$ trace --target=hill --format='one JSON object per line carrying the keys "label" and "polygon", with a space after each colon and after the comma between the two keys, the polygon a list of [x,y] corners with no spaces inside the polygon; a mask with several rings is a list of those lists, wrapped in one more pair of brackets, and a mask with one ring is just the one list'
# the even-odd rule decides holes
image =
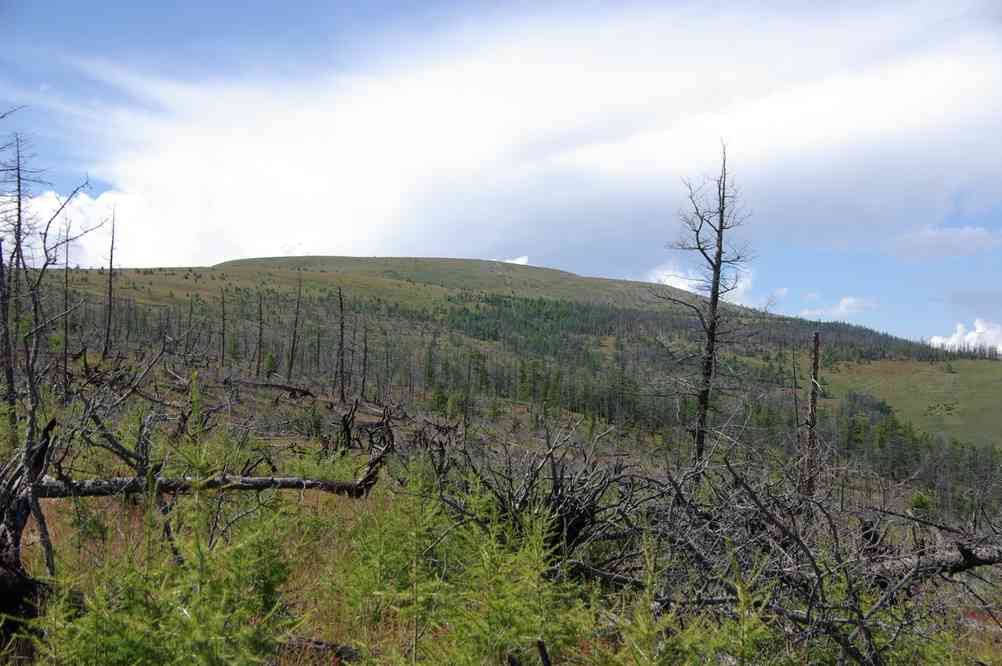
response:
{"label": "hill", "polygon": [[[370,341],[375,355],[381,344],[394,345],[402,356],[425,356],[437,350],[445,360],[462,348],[490,356],[518,371],[517,364],[530,359],[564,372],[561,381],[588,373],[592,384],[610,383],[614,374],[631,375],[630,392],[619,386],[616,402],[622,410],[624,393],[632,392],[651,412],[664,407],[643,395],[663,393],[681,348],[691,350],[699,339],[695,321],[686,310],[656,297],[654,290],[678,298],[696,298],[686,292],[640,282],[581,276],[561,270],[482,260],[438,258],[377,258],[302,256],[234,260],[208,267],[171,267],[148,269],[116,269],[116,296],[130,307],[149,305],[174,311],[182,319],[187,309],[211,319],[226,293],[237,354],[253,355],[256,294],[263,294],[263,310],[279,366],[286,358],[278,322],[291,325],[293,297],[301,277],[306,301],[305,327],[312,330],[314,356],[328,355],[332,339],[326,322],[333,323],[336,292],[341,288],[351,310],[384,339]],[[984,444],[996,442],[1002,419],[991,403],[1002,380],[1002,363],[982,360],[953,360],[947,371],[948,354],[921,344],[844,323],[819,323],[731,306],[731,315],[742,321],[747,332],[733,348],[737,360],[777,387],[792,386],[793,353],[804,349],[812,330],[821,329],[825,347],[830,406],[852,392],[867,393],[887,402],[906,420],[927,433]],[[72,270],[71,285],[92,300],[101,298],[106,285],[103,271]],[[801,378],[806,373],[805,352],[798,362]],[[606,397],[605,417],[613,414]],[[438,340],[441,335],[451,336],[451,342]],[[352,340],[352,355],[360,343]]]}

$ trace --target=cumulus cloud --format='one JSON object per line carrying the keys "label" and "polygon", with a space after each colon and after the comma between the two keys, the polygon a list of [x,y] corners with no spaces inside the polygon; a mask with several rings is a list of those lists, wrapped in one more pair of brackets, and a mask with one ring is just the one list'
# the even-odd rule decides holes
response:
{"label": "cumulus cloud", "polygon": [[800,312],[801,317],[812,319],[845,320],[861,312],[875,309],[877,305],[874,300],[851,296],[844,296],[836,303],[828,307],[805,309]]}
{"label": "cumulus cloud", "polygon": [[723,297],[725,301],[748,307],[759,307],[767,305],[768,299],[762,299],[754,297],[752,293],[752,288],[754,281],[754,272],[746,268],[739,273],[736,277],[737,281],[734,288]]}
{"label": "cumulus cloud", "polygon": [[949,336],[933,336],[929,341],[932,346],[948,349],[990,347],[995,347],[1002,353],[1002,324],[975,318],[973,328],[969,329],[962,323],[957,323],[953,334]]}
{"label": "cumulus cloud", "polygon": [[[703,295],[707,295],[706,278],[698,271],[680,267],[674,263],[669,262],[660,265],[647,272],[643,277],[644,281],[668,286],[682,290]],[[754,273],[748,269],[744,269],[737,276],[737,281],[734,288],[723,296],[724,301],[748,307],[760,307],[766,305],[768,299],[764,300],[753,295],[752,290],[754,279]],[[780,289],[776,292],[785,292],[785,289]]]}
{"label": "cumulus cloud", "polygon": [[652,269],[645,274],[644,281],[656,284],[669,286],[678,289],[695,293],[704,293],[705,280],[699,272],[688,269],[683,269],[672,263],[664,263]]}
{"label": "cumulus cloud", "polygon": [[528,265],[529,261],[529,257],[524,255],[517,257],[503,260],[504,264],[505,263],[520,265]]}
{"label": "cumulus cloud", "polygon": [[896,248],[899,255],[911,259],[926,259],[953,256],[962,256],[990,250],[1002,246],[1002,233],[979,226],[947,227],[928,225],[922,229],[905,235],[898,240]]}
{"label": "cumulus cloud", "polygon": [[[85,234],[70,246],[70,264],[84,267],[93,267],[105,264],[110,240],[110,222],[113,213],[122,208],[133,210],[133,203],[120,193],[107,192],[95,197],[86,192],[81,192],[64,208],[55,233],[62,234],[65,224],[69,223],[71,236]],[[32,198],[27,209],[31,218],[40,223],[49,220],[63,204],[63,199],[53,191],[46,191]]]}
{"label": "cumulus cloud", "polygon": [[[88,172],[112,186],[103,196],[118,202],[123,263],[210,263],[240,256],[270,255],[283,246],[315,254],[509,256],[530,245],[537,262],[593,272],[622,272],[622,258],[640,253],[652,264],[666,221],[680,205],[678,178],[713,170],[719,136],[727,135],[734,164],[763,228],[784,224],[817,240],[828,232],[854,238],[860,225],[936,224],[958,190],[998,195],[997,156],[1002,150],[1002,61],[997,35],[983,19],[982,2],[886,4],[850,11],[708,11],[691,7],[524,19],[479,25],[473,19],[446,38],[401,45],[379,63],[338,71],[305,71],[296,81],[254,73],[193,82],[166,80],[103,62],[78,60],[74,74],[114,92],[106,103],[61,97],[57,89],[18,97],[66,119],[68,144],[78,145]],[[804,226],[803,201],[812,202],[812,223]],[[894,172],[895,188],[885,187],[888,169]],[[608,250],[596,258],[595,242]],[[98,255],[104,242],[87,249]]]}

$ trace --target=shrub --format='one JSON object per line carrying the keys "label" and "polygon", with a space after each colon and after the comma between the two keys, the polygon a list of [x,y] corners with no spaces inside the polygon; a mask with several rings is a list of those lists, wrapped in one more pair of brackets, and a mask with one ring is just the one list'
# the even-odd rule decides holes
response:
{"label": "shrub", "polygon": [[[293,625],[283,611],[279,591],[289,572],[281,553],[277,525],[269,524],[228,545],[209,550],[196,539],[181,545],[185,562],[178,564],[163,552],[148,559],[109,560],[95,575],[98,580],[93,592],[85,595],[83,612],[76,609],[67,595],[53,601],[37,624],[44,639],[37,640],[40,658],[48,663],[89,665],[144,664],[205,664],[262,663],[276,652],[281,639]],[[69,590],[74,586],[68,581],[59,587]]]}

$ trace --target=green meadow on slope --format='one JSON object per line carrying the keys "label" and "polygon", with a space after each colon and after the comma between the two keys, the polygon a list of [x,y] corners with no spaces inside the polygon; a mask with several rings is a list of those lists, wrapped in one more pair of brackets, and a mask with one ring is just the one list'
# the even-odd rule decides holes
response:
{"label": "green meadow on slope", "polygon": [[[361,298],[379,299],[420,307],[442,302],[450,293],[469,291],[534,298],[545,298],[641,308],[665,308],[664,304],[650,295],[650,287],[647,283],[579,276],[565,271],[492,261],[464,259],[321,257],[304,256],[237,260],[206,267],[170,267],[147,269],[117,269],[119,295],[145,303],[169,303],[196,294],[211,299],[221,286],[253,288],[263,285],[282,290],[293,290],[301,274],[307,289],[342,288]],[[75,285],[99,294],[102,286],[98,271],[76,271]]]}
{"label": "green meadow on slope", "polygon": [[828,375],[830,397],[837,398],[850,391],[870,394],[890,404],[901,417],[923,431],[980,444],[999,443],[1002,430],[1002,362],[958,359],[953,361],[932,363],[910,360],[884,360],[867,363],[846,364],[837,372]]}

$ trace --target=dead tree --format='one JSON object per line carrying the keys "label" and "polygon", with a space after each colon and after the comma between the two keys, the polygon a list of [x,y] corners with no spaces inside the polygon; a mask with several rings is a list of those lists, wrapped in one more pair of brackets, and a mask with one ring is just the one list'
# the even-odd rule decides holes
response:
{"label": "dead tree", "polygon": [[[69,313],[63,316],[63,337],[62,360],[63,390],[63,398],[64,402],[68,402],[69,390]],[[63,308],[64,312],[68,313],[70,308],[69,299],[69,274],[70,270],[69,257],[69,251],[70,245],[67,241],[64,248],[64,273],[63,296]],[[70,224],[67,222],[64,234],[64,238],[68,238],[70,233]]]}
{"label": "dead tree", "polygon": [[339,399],[342,404],[346,403],[345,390],[345,356],[344,335],[345,331],[344,308],[343,293],[339,286],[338,291],[339,315],[339,337],[337,367],[337,376],[339,395]]}
{"label": "dead tree", "polygon": [[665,290],[655,291],[657,297],[688,309],[696,315],[703,335],[703,341],[698,384],[696,388],[696,415],[692,430],[694,445],[694,460],[698,463],[704,459],[718,363],[719,346],[724,337],[722,298],[738,287],[741,267],[747,262],[747,251],[735,247],[731,241],[731,231],[742,224],[747,218],[738,201],[738,192],[728,171],[726,146],[722,146],[719,175],[698,185],[687,180],[683,181],[687,191],[687,208],[679,212],[684,234],[669,247],[695,253],[701,267],[701,276],[694,286],[707,297],[698,301],[680,297]]}
{"label": "dead tree", "polygon": [[225,287],[220,287],[221,305],[221,325],[219,359],[219,367],[220,371],[225,371],[226,365],[225,356],[226,358],[226,310]]}
{"label": "dead tree", "polygon": [[363,348],[362,357],[360,396],[365,400],[368,369],[368,343],[367,324],[363,324]]}
{"label": "dead tree", "polygon": [[290,350],[289,354],[286,381],[291,382],[294,369],[298,336],[299,323],[302,295],[302,275],[299,271],[297,294],[291,337]]}
{"label": "dead tree", "polygon": [[260,290],[257,291],[258,300],[257,317],[258,321],[256,353],[255,370],[255,377],[259,379],[261,370],[262,358],[263,330],[263,298]]}
{"label": "dead tree", "polygon": [[[27,576],[20,559],[21,536],[29,515],[34,518],[50,576],[55,573],[52,545],[35,489],[47,466],[56,420],[47,416],[44,427],[40,422],[46,409],[42,389],[50,364],[41,365],[46,352],[43,342],[61,318],[68,317],[70,307],[55,315],[47,314],[45,281],[48,268],[57,263],[59,250],[90,229],[75,237],[65,234],[53,239],[53,228],[67,206],[87,185],[86,180],[65,197],[51,216],[42,220],[29,219],[26,209],[29,192],[20,139],[16,136],[13,162],[3,164],[4,173],[13,176],[12,209],[3,212],[12,248],[7,265],[0,245],[0,360],[6,385],[7,439],[14,453],[8,463],[0,469],[0,591],[0,613],[14,612],[16,617],[32,610],[47,586]],[[9,632],[8,622],[0,626],[0,639]],[[21,313],[21,300],[27,301],[28,311]],[[34,255],[30,263],[26,257],[30,247]],[[20,325],[22,314],[27,320],[27,328]]]}
{"label": "dead tree", "polygon": [[820,333],[815,331],[813,335],[812,350],[812,368],[810,394],[808,412],[806,423],[806,446],[802,454],[804,467],[802,479],[802,493],[807,496],[814,495],[816,484],[816,479],[819,469],[819,459],[817,425],[817,405],[820,388],[819,378],[820,338]]}
{"label": "dead tree", "polygon": [[110,352],[112,326],[113,308],[113,286],[114,264],[115,234],[115,213],[113,209],[111,225],[111,234],[107,284],[106,313],[104,338],[101,356],[102,361],[106,359]]}

